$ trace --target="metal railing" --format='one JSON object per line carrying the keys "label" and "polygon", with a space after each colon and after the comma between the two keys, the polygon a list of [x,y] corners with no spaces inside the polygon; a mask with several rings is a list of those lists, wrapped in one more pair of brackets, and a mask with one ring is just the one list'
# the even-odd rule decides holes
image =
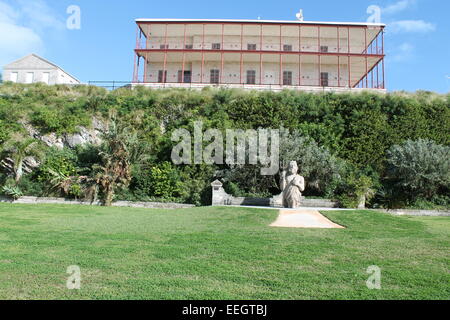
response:
{"label": "metal railing", "polygon": [[121,88],[131,88],[132,84],[132,81],[117,81],[113,80],[111,81],[88,81],[88,85],[91,85],[100,87],[105,88],[109,90],[113,90]]}
{"label": "metal railing", "polygon": [[147,43],[138,43],[136,50],[153,50],[157,51],[164,50],[195,51],[239,51],[260,52],[269,51],[292,53],[314,53],[325,54],[329,53],[352,54],[379,55],[383,54],[383,48],[380,46],[371,45],[367,47],[359,45],[358,46],[354,45],[349,46],[344,44],[322,44],[320,45],[311,43],[295,44],[289,44],[263,43],[261,47],[260,43],[222,42],[217,43],[208,41],[203,43],[194,42],[196,43],[185,44],[180,41],[168,41],[168,43],[151,41]]}

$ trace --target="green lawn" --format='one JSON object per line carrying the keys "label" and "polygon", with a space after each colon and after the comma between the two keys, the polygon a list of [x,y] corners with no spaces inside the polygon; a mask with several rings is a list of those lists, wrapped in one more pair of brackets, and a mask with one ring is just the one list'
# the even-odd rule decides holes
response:
{"label": "green lawn", "polygon": [[[0,299],[450,299],[450,293],[450,217],[400,217],[369,211],[335,212],[326,213],[328,218],[348,228],[328,230],[271,228],[267,226],[276,219],[277,211],[271,210],[232,208],[198,208],[178,210],[159,210],[51,205],[20,205],[0,204]],[[82,279],[81,290],[67,290],[66,285],[66,268],[71,265],[80,265]],[[365,284],[368,277],[366,270],[369,265],[377,265],[382,269],[381,290],[368,290]]]}

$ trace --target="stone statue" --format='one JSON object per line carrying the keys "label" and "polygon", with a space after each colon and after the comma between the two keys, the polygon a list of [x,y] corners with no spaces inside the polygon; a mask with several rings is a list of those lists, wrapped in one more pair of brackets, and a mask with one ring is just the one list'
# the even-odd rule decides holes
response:
{"label": "stone statue", "polygon": [[282,199],[283,207],[288,208],[299,208],[302,196],[301,192],[303,192],[305,188],[305,182],[304,177],[297,174],[298,170],[298,166],[296,161],[291,161],[288,166],[287,171],[283,171],[280,183],[282,191]]}

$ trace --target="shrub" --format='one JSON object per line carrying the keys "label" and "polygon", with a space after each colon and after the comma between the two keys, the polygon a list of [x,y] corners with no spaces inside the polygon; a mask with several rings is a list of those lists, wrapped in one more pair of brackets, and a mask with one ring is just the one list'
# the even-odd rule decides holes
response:
{"label": "shrub", "polygon": [[14,185],[6,185],[2,187],[2,192],[7,196],[14,200],[16,200],[23,196],[23,194],[19,187]]}
{"label": "shrub", "polygon": [[299,174],[303,175],[307,183],[307,188],[305,193],[311,195],[324,195],[329,196],[333,194],[335,189],[341,178],[341,172],[344,167],[344,162],[334,156],[326,149],[320,146],[312,139],[298,132],[289,133],[289,130],[281,130],[280,151],[281,169],[286,167],[289,161],[297,161],[299,169]]}
{"label": "shrub", "polygon": [[47,152],[46,158],[42,165],[41,165],[37,174],[38,181],[45,183],[51,188],[50,182],[54,179],[54,172],[67,177],[73,176],[77,174],[76,161],[76,156],[72,150],[65,148],[61,150],[56,148],[49,148]]}
{"label": "shrub", "polygon": [[350,208],[365,207],[367,202],[373,198],[375,194],[374,185],[374,181],[369,177],[365,175],[358,175],[353,172],[344,180],[342,187],[343,193],[337,197],[342,206],[346,208]]}
{"label": "shrub", "polygon": [[423,197],[430,200],[434,194],[447,192],[450,188],[450,147],[439,145],[432,141],[420,139],[416,141],[409,140],[402,144],[391,147],[388,153],[388,176],[400,190],[410,193],[411,197]]}
{"label": "shrub", "polygon": [[180,174],[176,168],[174,168],[170,162],[163,162],[153,166],[147,171],[148,179],[141,179],[138,184],[139,189],[143,191],[147,194],[152,196],[159,197],[167,199],[171,199],[179,197],[183,198],[187,195],[185,190],[183,190],[183,183]]}

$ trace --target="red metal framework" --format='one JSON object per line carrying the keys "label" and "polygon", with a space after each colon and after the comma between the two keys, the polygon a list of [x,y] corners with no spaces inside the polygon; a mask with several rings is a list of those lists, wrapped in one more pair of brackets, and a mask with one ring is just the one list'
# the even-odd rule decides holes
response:
{"label": "red metal framework", "polygon": [[[224,84],[245,84],[244,77],[244,54],[259,54],[259,85],[264,85],[263,72],[264,66],[263,57],[269,55],[279,55],[279,77],[277,85],[284,86],[284,57],[297,57],[298,65],[298,87],[307,86],[325,87],[385,89],[384,44],[384,26],[341,24],[309,23],[305,25],[298,23],[298,50],[284,50],[282,27],[288,25],[292,27],[293,23],[239,22],[220,21],[222,22],[190,21],[183,22],[179,21],[155,22],[137,21],[135,59],[133,81],[137,83],[148,83],[148,72],[149,56],[153,53],[163,53],[162,83],[171,82],[166,78],[168,53],[182,53],[181,82],[178,76],[176,83],[185,83],[186,54],[198,52],[201,56],[201,67],[199,80],[192,83],[209,85],[204,83],[205,55],[209,53],[216,53],[220,55],[220,68],[219,85]],[[225,59],[223,55],[233,53],[239,55],[239,83],[235,83],[223,80]],[[315,81],[315,84],[305,83],[302,67],[302,57],[317,56],[317,79],[309,79]],[[323,61],[327,57],[337,57],[337,80],[333,86],[322,79]],[[279,26],[279,49],[263,49],[265,35],[263,31],[266,25]],[[330,52],[323,50],[321,40],[321,32],[323,28],[336,28],[336,34],[337,48],[336,52]],[[244,48],[244,29],[245,25],[259,26],[259,48]],[[225,48],[225,30],[226,25],[240,25],[240,42],[233,48]],[[305,50],[302,46],[302,34],[303,28],[317,28],[317,50]],[[220,43],[220,47],[205,48],[205,28],[208,24],[221,27],[221,34],[217,35],[217,43]],[[187,47],[186,37],[187,27],[193,25],[201,25],[202,32],[198,35],[201,39],[201,48],[192,47]],[[152,24],[165,24],[164,44],[159,47],[151,47],[152,42],[151,29]],[[181,43],[181,48],[168,42],[168,29],[169,25],[180,25],[184,28]],[[355,49],[350,41],[351,35],[351,30],[364,30],[364,46],[362,50]],[[352,72],[362,65],[361,78],[352,78]],[[368,28],[376,28],[376,35],[368,42]],[[347,47],[345,51],[341,46],[342,33],[347,36]],[[342,81],[343,74],[341,68],[343,62],[347,65],[346,81]],[[140,72],[142,59],[144,59],[143,76],[141,80]]]}

